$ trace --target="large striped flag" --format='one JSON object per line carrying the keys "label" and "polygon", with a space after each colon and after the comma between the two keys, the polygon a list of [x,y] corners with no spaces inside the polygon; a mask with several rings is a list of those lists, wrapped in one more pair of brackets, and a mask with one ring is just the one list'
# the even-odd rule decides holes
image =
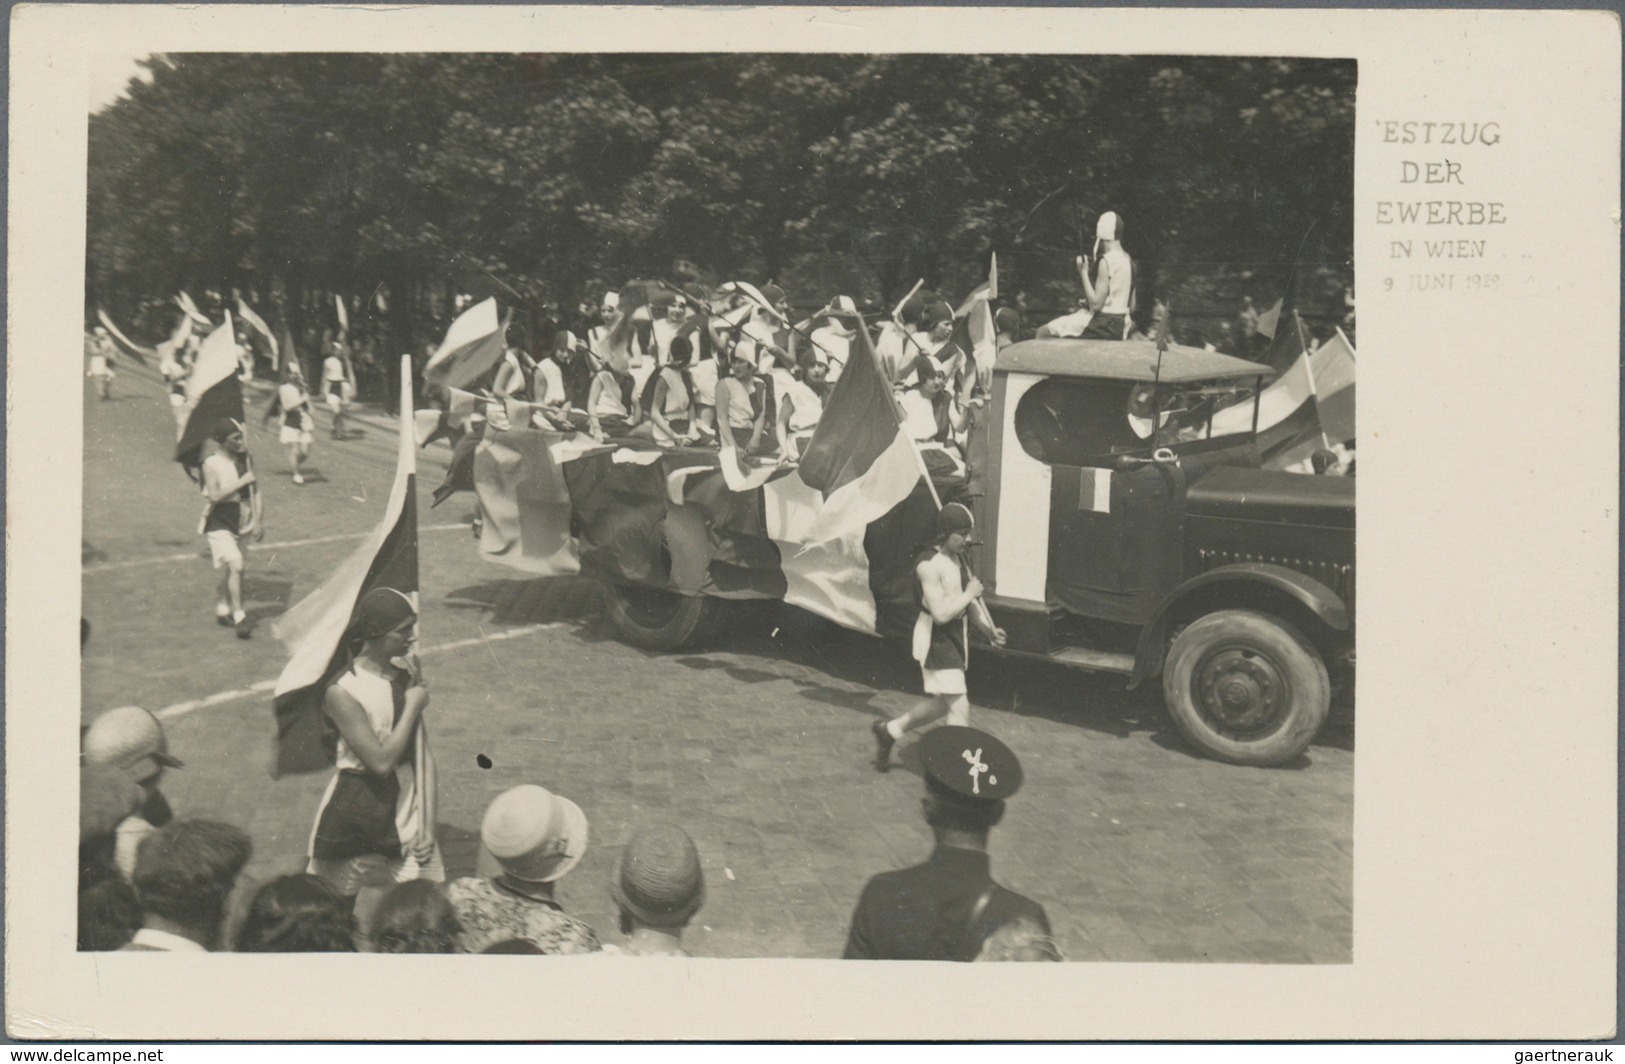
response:
{"label": "large striped flag", "polygon": [[[323,708],[326,688],[348,668],[355,646],[347,638],[357,603],[364,594],[378,587],[393,588],[416,601],[419,588],[414,439],[410,412],[411,392],[408,384],[402,393],[406,408],[400,422],[396,473],[381,522],[334,572],[270,626],[273,633],[289,651],[289,659],[274,688],[276,734],[271,776],[322,770],[332,765],[335,735]],[[402,356],[404,380],[410,382],[410,359]]]}
{"label": "large striped flag", "polygon": [[[1352,348],[1340,334],[1313,352],[1301,355],[1282,376],[1265,388],[1259,399],[1258,444],[1264,468],[1281,469],[1301,462],[1315,450],[1354,438],[1355,368]],[[1252,403],[1244,403],[1218,411],[1213,418],[1213,436],[1251,431],[1252,425]]]}
{"label": "large striped flag", "polygon": [[579,572],[580,564],[576,541],[571,534],[571,499],[560,465],[570,459],[565,434],[520,428],[509,431],[490,430],[474,451],[472,475],[484,520],[479,548],[483,557],[537,575],[567,575]]}
{"label": "large striped flag", "polygon": [[210,333],[200,346],[196,361],[186,382],[186,398],[189,411],[176,448],[175,458],[191,477],[201,464],[201,451],[215,425],[223,418],[244,419],[241,381],[238,377],[238,350],[229,311],[223,324]]}
{"label": "large striped flag", "polygon": [[859,532],[869,523],[886,514],[910,494],[922,476],[911,442],[901,429],[901,416],[861,316],[852,314],[856,329],[850,363],[832,390],[819,423],[801,459],[798,474],[807,485],[822,494],[822,506],[804,534],[806,543],[817,543]]}
{"label": "large striped flag", "polygon": [[449,387],[466,388],[496,365],[503,355],[508,317],[499,315],[497,301],[493,298],[476,304],[465,311],[453,321],[443,341],[424,368],[424,376],[427,381]]}
{"label": "large striped flag", "polygon": [[1333,443],[1345,443],[1356,436],[1355,412],[1355,353],[1351,343],[1341,329],[1337,329],[1333,337],[1318,347],[1311,356],[1321,420],[1325,432]]}

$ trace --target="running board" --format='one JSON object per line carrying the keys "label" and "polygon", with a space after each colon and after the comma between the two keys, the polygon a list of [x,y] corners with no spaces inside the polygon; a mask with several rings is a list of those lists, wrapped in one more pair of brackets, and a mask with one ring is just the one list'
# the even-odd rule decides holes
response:
{"label": "running board", "polygon": [[1070,646],[1058,649],[1051,655],[1051,659],[1066,665],[1098,671],[1110,672],[1128,675],[1133,673],[1135,666],[1135,658],[1132,654],[1088,649],[1082,647]]}
{"label": "running board", "polygon": [[[1028,659],[1053,662],[1061,665],[1093,671],[1106,672],[1127,676],[1133,674],[1136,660],[1132,654],[1094,650],[1069,645],[1049,654],[1044,654],[1004,648],[994,652],[1004,655]],[[978,650],[992,650],[978,642],[974,647]]]}

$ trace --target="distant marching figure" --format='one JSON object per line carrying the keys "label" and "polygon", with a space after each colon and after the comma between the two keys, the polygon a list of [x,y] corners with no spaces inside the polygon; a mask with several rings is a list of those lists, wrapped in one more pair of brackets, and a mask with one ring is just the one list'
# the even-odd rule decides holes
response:
{"label": "distant marching figure", "polygon": [[331,435],[336,440],[345,438],[345,413],[354,391],[344,345],[342,338],[335,338],[329,342],[323,363],[322,382],[324,399],[333,417]]}
{"label": "distant marching figure", "polygon": [[100,400],[111,399],[111,387],[115,376],[114,365],[116,358],[116,350],[106,327],[97,325],[85,345],[89,363],[87,376],[96,382]]}
{"label": "distant marching figure", "polygon": [[312,448],[314,420],[302,370],[297,359],[290,357],[287,361],[284,378],[277,391],[277,401],[282,421],[278,440],[286,447],[294,485],[302,485],[306,482],[301,469]]}
{"label": "distant marching figure", "polygon": [[200,528],[208,543],[214,568],[223,570],[216,610],[217,622],[224,626],[234,626],[239,639],[250,639],[251,631],[243,607],[242,584],[245,561],[242,544],[250,534],[260,541],[264,536],[262,498],[258,489],[252,459],[247,450],[243,423],[230,418],[222,418],[213,429],[212,438],[219,447],[202,462],[203,489],[207,501]]}

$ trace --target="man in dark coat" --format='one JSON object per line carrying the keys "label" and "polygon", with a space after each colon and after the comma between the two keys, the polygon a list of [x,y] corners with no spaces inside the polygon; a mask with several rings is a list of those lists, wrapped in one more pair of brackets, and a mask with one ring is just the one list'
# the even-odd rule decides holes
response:
{"label": "man in dark coat", "polygon": [[1002,818],[1006,799],[1015,793],[1023,780],[1019,760],[1001,741],[978,729],[946,725],[927,734],[918,744],[926,786],[923,813],[935,836],[936,846],[926,863],[874,876],[865,887],[854,912],[844,958],[856,959],[972,961],[987,938],[1005,924],[1025,918],[1050,933],[1049,919],[1040,905],[995,883],[990,874],[987,847],[989,831]]}

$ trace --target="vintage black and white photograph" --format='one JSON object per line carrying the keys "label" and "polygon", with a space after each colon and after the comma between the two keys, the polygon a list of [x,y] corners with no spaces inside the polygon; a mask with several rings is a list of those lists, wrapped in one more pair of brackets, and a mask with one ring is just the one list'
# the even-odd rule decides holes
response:
{"label": "vintage black and white photograph", "polygon": [[1347,964],[1352,960],[1356,333],[1352,198],[1357,63],[1349,59],[1180,55],[167,53],[110,59],[88,122],[83,396],[82,743],[79,950],[690,955],[700,957]]}
{"label": "vintage black and white photograph", "polygon": [[132,1039],[1116,1041],[1608,1037],[1615,1012],[1620,54],[1616,21],[1576,12],[223,5],[21,5],[11,23],[7,330],[6,1033],[21,1040]]}

